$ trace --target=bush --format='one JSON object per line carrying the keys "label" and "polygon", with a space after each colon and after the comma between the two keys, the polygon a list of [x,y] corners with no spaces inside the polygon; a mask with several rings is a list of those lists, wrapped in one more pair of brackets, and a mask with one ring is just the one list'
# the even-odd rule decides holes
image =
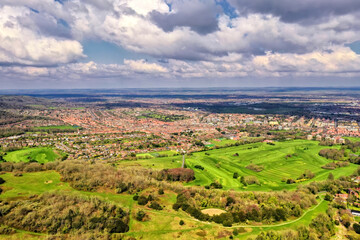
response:
{"label": "bush", "polygon": [[146,205],[148,202],[148,198],[144,196],[140,196],[138,199],[138,204],[141,205]]}
{"label": "bush", "polygon": [[233,178],[236,179],[240,176],[239,175],[236,171],[233,175]]}
{"label": "bush", "polygon": [[27,200],[13,201],[7,204],[0,203],[0,211],[2,214],[2,224],[6,225],[13,228],[34,232],[39,232],[51,234],[65,234],[73,232],[92,232],[119,233],[126,232],[130,229],[127,224],[129,219],[128,214],[124,210],[117,206],[109,203],[97,198],[86,199],[86,198],[63,194],[47,193]]}
{"label": "bush", "polygon": [[204,167],[200,165],[196,165],[193,167],[201,170],[204,170]]}
{"label": "bush", "polygon": [[156,210],[162,210],[163,208],[160,204],[154,201],[150,203],[149,207]]}
{"label": "bush", "polygon": [[164,179],[170,181],[184,181],[188,182],[194,180],[194,172],[192,169],[182,168],[176,168],[172,169],[165,169],[160,172],[158,177],[160,181]]}
{"label": "bush", "polygon": [[159,196],[160,195],[163,195],[164,193],[164,191],[161,187],[158,191]]}
{"label": "bush", "polygon": [[249,164],[251,165],[246,166],[247,169],[257,172],[260,172],[265,168],[261,165]]}
{"label": "bush", "polygon": [[247,185],[251,185],[254,184],[260,185],[260,183],[257,177],[255,176],[245,176],[244,179]]}
{"label": "bush", "polygon": [[135,218],[137,219],[135,220],[141,221],[145,218],[146,214],[144,211],[141,210],[137,212]]}
{"label": "bush", "polygon": [[180,220],[179,225],[181,225],[181,226],[185,224],[186,223],[182,220]]}
{"label": "bush", "polygon": [[295,180],[294,180],[290,178],[291,179],[287,179],[286,182],[287,184],[291,184],[295,183]]}
{"label": "bush", "polygon": [[210,188],[221,189],[223,188],[222,184],[217,182],[214,182],[210,184]]}
{"label": "bush", "polygon": [[133,196],[133,200],[137,201],[139,198],[139,196],[137,194]]}
{"label": "bush", "polygon": [[0,177],[0,184],[6,183],[5,182],[5,180],[4,179]]}

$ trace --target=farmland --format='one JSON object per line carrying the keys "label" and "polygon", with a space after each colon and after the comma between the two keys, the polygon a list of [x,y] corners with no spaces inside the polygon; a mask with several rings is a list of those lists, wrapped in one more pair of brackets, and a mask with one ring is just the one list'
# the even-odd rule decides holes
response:
{"label": "farmland", "polygon": [[[252,191],[252,190],[263,191],[290,189],[294,189],[300,184],[305,184],[311,181],[316,181],[325,180],[331,172],[337,178],[341,176],[351,175],[358,167],[354,164],[333,170],[322,169],[321,167],[327,163],[333,162],[318,155],[318,152],[325,147],[317,145],[319,142],[303,140],[295,140],[293,141],[277,142],[272,145],[264,143],[256,143],[233,147],[217,149],[194,153],[186,157],[186,162],[187,166],[195,171],[195,180],[186,184],[189,186],[197,185],[204,186],[208,185],[214,181],[218,181],[223,185],[224,189],[228,189]],[[181,166],[181,156],[173,156],[175,157],[154,158],[150,160],[142,160],[127,162],[121,162],[120,165],[124,165],[141,166],[155,168],[173,168]],[[313,179],[293,184],[287,184],[283,179],[294,178],[298,178],[306,170],[310,170],[316,175]],[[242,176],[254,176],[259,180],[260,184],[244,186],[239,179]],[[259,165],[263,167],[263,171],[257,172],[245,167],[251,164]],[[195,168],[195,165],[201,165],[205,170]],[[237,171],[239,178],[234,179],[233,175]]]}

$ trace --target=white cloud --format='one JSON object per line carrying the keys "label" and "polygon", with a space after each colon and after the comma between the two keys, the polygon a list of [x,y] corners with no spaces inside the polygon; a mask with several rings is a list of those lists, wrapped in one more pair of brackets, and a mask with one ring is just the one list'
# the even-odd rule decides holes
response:
{"label": "white cloud", "polygon": [[[145,78],[154,76],[166,79],[181,78],[210,78],[215,79],[272,76],[359,76],[360,60],[358,55],[344,45],[359,40],[360,32],[359,12],[349,11],[316,21],[312,24],[294,21],[284,21],[282,15],[259,11],[251,12],[232,19],[220,12],[216,12],[217,7],[212,3],[213,12],[219,14],[212,26],[191,24],[198,14],[188,14],[184,11],[191,7],[194,1],[183,0],[167,2],[173,3],[173,12],[169,13],[169,8],[163,0],[83,0],[65,1],[61,4],[52,0],[3,0],[0,4],[0,66],[0,76],[39,77],[51,79],[94,79]],[[82,40],[97,39],[114,43],[130,51],[150,55],[150,59],[159,58],[165,61],[161,63],[125,59],[123,64],[75,63],[83,57]],[[170,25],[155,23],[152,17],[154,12],[170,18],[178,16]],[[206,1],[196,0],[200,10],[205,9]],[[57,29],[59,20],[65,21],[67,26]],[[19,65],[29,65],[29,67],[15,67]],[[207,15],[203,11],[194,11]],[[183,21],[183,15],[189,18]]]}
{"label": "white cloud", "polygon": [[128,67],[136,72],[155,73],[163,73],[167,72],[167,69],[155,63],[148,63],[144,60],[129,60],[125,59],[124,62],[125,66]]}
{"label": "white cloud", "polygon": [[34,29],[24,27],[19,21],[20,17],[25,17],[31,15],[31,10],[24,7],[15,7],[5,6],[0,8],[0,62],[4,64],[38,65],[53,65],[57,64],[68,63],[84,56],[82,52],[83,50],[81,45],[78,41],[65,39],[60,39],[50,36],[45,36],[40,34]]}

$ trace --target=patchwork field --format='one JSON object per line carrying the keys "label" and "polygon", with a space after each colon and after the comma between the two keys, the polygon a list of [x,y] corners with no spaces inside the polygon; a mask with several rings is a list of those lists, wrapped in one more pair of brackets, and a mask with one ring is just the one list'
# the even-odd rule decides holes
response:
{"label": "patchwork field", "polygon": [[[272,145],[265,143],[257,143],[194,153],[190,156],[186,156],[186,165],[194,170],[196,179],[186,185],[199,185],[203,186],[211,184],[214,181],[218,181],[223,185],[224,189],[269,191],[272,190],[295,189],[298,184],[305,184],[314,181],[324,180],[328,177],[329,173],[333,174],[335,178],[346,175],[352,174],[359,166],[351,163],[349,166],[331,170],[321,169],[322,166],[332,161],[318,155],[320,150],[329,147],[319,146],[317,141],[297,140],[292,141],[276,142]],[[126,166],[139,166],[162,169],[165,168],[175,168],[181,166],[181,156],[174,156],[172,157],[167,157],[133,161],[128,161],[120,162],[120,165]],[[288,184],[282,180],[290,178],[296,179],[308,169],[316,175],[313,179],[304,181],[300,183]],[[260,184],[256,184],[245,186],[239,181],[241,176],[254,176],[259,180]],[[258,172],[245,168],[251,164],[262,166],[263,170]],[[233,175],[236,171],[239,177],[234,180]],[[205,169],[203,170],[194,167],[200,165]]]}
{"label": "patchwork field", "polygon": [[35,161],[39,163],[44,163],[54,161],[61,158],[63,154],[54,151],[53,149],[45,147],[40,147],[36,148],[27,148],[7,153],[4,157],[5,160],[9,162],[26,162]]}

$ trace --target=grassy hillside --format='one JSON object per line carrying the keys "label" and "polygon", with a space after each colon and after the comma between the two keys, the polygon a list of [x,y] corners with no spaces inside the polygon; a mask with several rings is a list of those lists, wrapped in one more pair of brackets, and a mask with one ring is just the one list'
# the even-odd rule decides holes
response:
{"label": "grassy hillside", "polygon": [[9,162],[23,162],[36,161],[39,163],[44,163],[54,161],[57,159],[61,158],[61,154],[59,153],[54,152],[54,150],[50,148],[44,147],[40,147],[36,148],[27,148],[11,152],[8,152],[4,157],[5,160]]}
{"label": "grassy hillside", "polygon": [[[172,205],[176,202],[176,194],[167,190],[164,195],[159,196],[159,203],[165,208],[161,211],[154,210],[144,206],[140,206],[132,199],[133,195],[125,194],[117,194],[108,191],[104,192],[88,192],[76,190],[70,187],[68,183],[64,183],[60,181],[60,175],[54,171],[45,171],[47,172],[24,173],[22,177],[17,177],[10,173],[3,174],[2,177],[6,182],[0,186],[4,191],[0,196],[0,200],[10,201],[20,199],[26,199],[35,194],[39,194],[56,191],[60,193],[73,194],[78,196],[89,197],[95,196],[125,208],[131,210],[130,231],[124,235],[138,239],[209,239],[207,238],[227,239],[234,229],[239,229],[240,234],[234,239],[246,239],[249,237],[254,237],[262,231],[294,229],[300,225],[308,225],[311,221],[318,213],[326,211],[328,202],[319,199],[319,204],[303,213],[298,219],[289,219],[288,221],[272,225],[238,225],[228,228],[212,222],[202,222],[190,216],[182,210],[176,211],[172,209]],[[17,233],[13,235],[0,235],[0,239],[46,239],[48,235],[17,230]],[[133,216],[140,210],[145,211],[148,216],[148,221],[137,221]],[[153,193],[156,189],[147,189],[142,192]],[[184,221],[184,225],[179,224],[180,220]]]}
{"label": "grassy hillside", "polygon": [[[187,166],[195,171],[196,180],[187,184],[190,185],[208,185],[214,181],[218,181],[223,185],[224,189],[270,191],[271,190],[295,189],[298,184],[308,183],[311,181],[325,180],[331,172],[336,178],[345,175],[351,175],[359,166],[351,163],[348,167],[338,168],[334,170],[327,170],[320,168],[331,161],[318,155],[320,150],[329,147],[319,146],[316,141],[298,140],[294,141],[278,142],[273,145],[262,143],[256,143],[233,147],[212,150],[204,152],[193,153],[192,156],[186,156],[186,162]],[[175,168],[181,166],[181,156],[173,156],[175,157],[159,158],[119,163],[123,165],[140,166],[162,169],[163,168]],[[316,175],[313,179],[294,184],[287,184],[281,180],[289,178],[296,179],[306,170],[310,170]],[[240,176],[255,176],[260,181],[260,185],[249,185],[245,187],[239,180]],[[263,167],[262,171],[258,172],[245,168],[251,164],[259,165]],[[204,170],[197,169],[194,165],[200,165],[204,167]],[[236,171],[239,175],[239,178],[234,179],[233,175]]]}

